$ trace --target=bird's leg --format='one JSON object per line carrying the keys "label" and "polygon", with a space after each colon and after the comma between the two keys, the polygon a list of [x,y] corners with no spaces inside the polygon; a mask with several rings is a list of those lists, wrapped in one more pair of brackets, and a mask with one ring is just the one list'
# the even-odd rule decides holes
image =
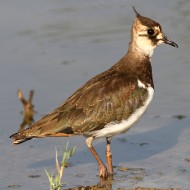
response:
{"label": "bird's leg", "polygon": [[100,177],[107,178],[108,176],[107,168],[106,167],[103,162],[100,158],[96,151],[92,145],[92,143],[93,137],[90,137],[86,139],[86,143],[89,149],[93,155],[97,162],[99,167],[99,173]]}
{"label": "bird's leg", "polygon": [[111,142],[109,138],[106,138],[107,145],[106,148],[106,157],[107,161],[110,174],[111,175],[113,175],[113,170],[112,159],[111,146]]}

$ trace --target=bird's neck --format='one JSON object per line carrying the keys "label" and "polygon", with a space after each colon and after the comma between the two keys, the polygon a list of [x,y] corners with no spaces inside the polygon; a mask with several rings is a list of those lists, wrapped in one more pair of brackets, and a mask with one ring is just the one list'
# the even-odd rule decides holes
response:
{"label": "bird's neck", "polygon": [[[133,47],[129,47],[129,49],[126,55],[114,66],[119,73],[122,73],[127,75],[131,77],[135,80],[137,80],[137,79],[146,84],[150,84],[153,88],[154,87],[152,75],[152,69],[151,65],[150,56],[138,51],[137,53],[135,48],[134,50]],[[133,49],[130,49],[131,48]]]}
{"label": "bird's neck", "polygon": [[156,46],[152,46],[151,44],[149,45],[147,44],[146,39],[140,39],[138,36],[136,39],[131,41],[129,47],[128,53],[131,53],[135,55],[139,55],[137,56],[144,58],[142,57],[147,57],[147,55],[150,59],[152,57],[154,50]]}

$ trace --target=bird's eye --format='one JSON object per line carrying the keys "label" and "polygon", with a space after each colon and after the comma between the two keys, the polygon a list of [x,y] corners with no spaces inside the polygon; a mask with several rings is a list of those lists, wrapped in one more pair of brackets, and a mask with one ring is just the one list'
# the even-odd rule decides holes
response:
{"label": "bird's eye", "polygon": [[152,36],[153,34],[154,36],[154,30],[152,29],[148,29],[147,31],[148,35]]}

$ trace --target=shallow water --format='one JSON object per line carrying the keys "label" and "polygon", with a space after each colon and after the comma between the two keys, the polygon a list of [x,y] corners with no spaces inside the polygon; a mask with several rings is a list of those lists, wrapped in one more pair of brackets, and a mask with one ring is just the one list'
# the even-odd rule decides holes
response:
{"label": "shallow water", "polygon": [[[83,137],[67,138],[49,138],[30,141],[18,146],[11,146],[10,135],[17,131],[22,120],[20,113],[22,107],[16,96],[18,88],[22,89],[26,97],[30,89],[35,89],[34,102],[37,113],[34,119],[39,119],[42,115],[47,113],[63,102],[66,98],[91,77],[108,68],[125,54],[130,40],[130,29],[134,16],[132,5],[143,15],[150,17],[161,23],[166,35],[179,45],[178,49],[164,45],[157,48],[152,59],[155,86],[156,90],[154,100],[146,114],[137,125],[124,135],[115,137],[112,144],[113,160],[116,167],[115,181],[113,183],[113,188],[152,187],[162,188],[177,187],[189,190],[190,184],[190,164],[184,160],[190,156],[189,140],[190,132],[189,122],[190,118],[190,103],[189,99],[190,91],[189,85],[190,77],[189,49],[190,39],[189,35],[190,21],[190,2],[186,0],[173,0],[171,4],[163,0],[145,0],[143,4],[141,0],[128,1],[124,0],[116,1],[112,0],[108,2],[103,0],[92,1],[80,0],[64,1],[56,0],[52,1],[48,0],[29,1],[21,0],[13,1],[1,0],[0,5],[0,56],[1,60],[0,67],[0,83],[1,87],[0,100],[1,109],[0,114],[1,129],[0,138],[0,189],[10,189],[10,185],[19,189],[48,189],[48,181],[43,168],[51,171],[55,170],[54,159],[54,146],[60,152],[69,139],[70,146],[76,146],[76,152],[70,161],[73,165],[65,170],[64,178],[65,188],[75,187],[79,185],[93,185],[99,182],[97,166],[95,161],[87,149]],[[117,170],[117,167],[143,168],[143,180],[131,180],[128,173]],[[103,139],[94,143],[103,158],[105,143]],[[186,117],[180,120],[175,115],[181,115]],[[32,178],[31,175],[41,175],[37,178]]]}

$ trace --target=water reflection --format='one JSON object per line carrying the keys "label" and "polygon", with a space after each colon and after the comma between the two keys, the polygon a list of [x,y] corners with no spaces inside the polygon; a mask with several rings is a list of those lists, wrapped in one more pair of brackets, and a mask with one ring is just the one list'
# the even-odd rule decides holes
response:
{"label": "water reflection", "polygon": [[[113,180],[107,179],[109,180],[104,181],[104,184],[100,183],[95,185],[87,186],[76,187],[67,189],[63,189],[66,190],[112,190],[112,184]],[[160,188],[148,187],[150,188],[146,187],[148,188],[144,187],[136,187],[132,188],[118,188],[115,190],[183,190],[179,188]]]}
{"label": "water reflection", "polygon": [[100,178],[100,183],[93,185],[87,186],[73,187],[75,188],[63,189],[66,190],[111,190],[112,188],[113,176],[109,176],[109,178],[107,179]]}
{"label": "water reflection", "polygon": [[[64,190],[110,190],[114,189],[119,190],[183,190],[179,188],[165,188],[147,187],[135,187],[140,181],[144,181],[144,178],[151,174],[152,173],[147,173],[144,168],[127,168],[123,167],[115,166],[115,171],[117,172],[113,175],[115,176],[109,176],[109,178],[107,179],[100,178],[100,182],[97,184],[85,186],[81,186],[70,188],[64,188]],[[126,186],[124,187],[119,187],[115,188],[116,183],[117,184],[120,184],[121,181],[125,181],[126,182]],[[129,184],[131,181],[133,185]]]}
{"label": "water reflection", "polygon": [[21,90],[19,88],[17,94],[17,95],[23,106],[23,111],[21,113],[23,114],[23,118],[22,123],[21,123],[18,131],[22,131],[24,129],[28,126],[28,127],[32,127],[31,126],[34,121],[34,114],[36,113],[34,109],[34,105],[32,103],[33,98],[34,94],[34,91],[32,90],[30,91],[28,100],[27,101],[23,94]]}

